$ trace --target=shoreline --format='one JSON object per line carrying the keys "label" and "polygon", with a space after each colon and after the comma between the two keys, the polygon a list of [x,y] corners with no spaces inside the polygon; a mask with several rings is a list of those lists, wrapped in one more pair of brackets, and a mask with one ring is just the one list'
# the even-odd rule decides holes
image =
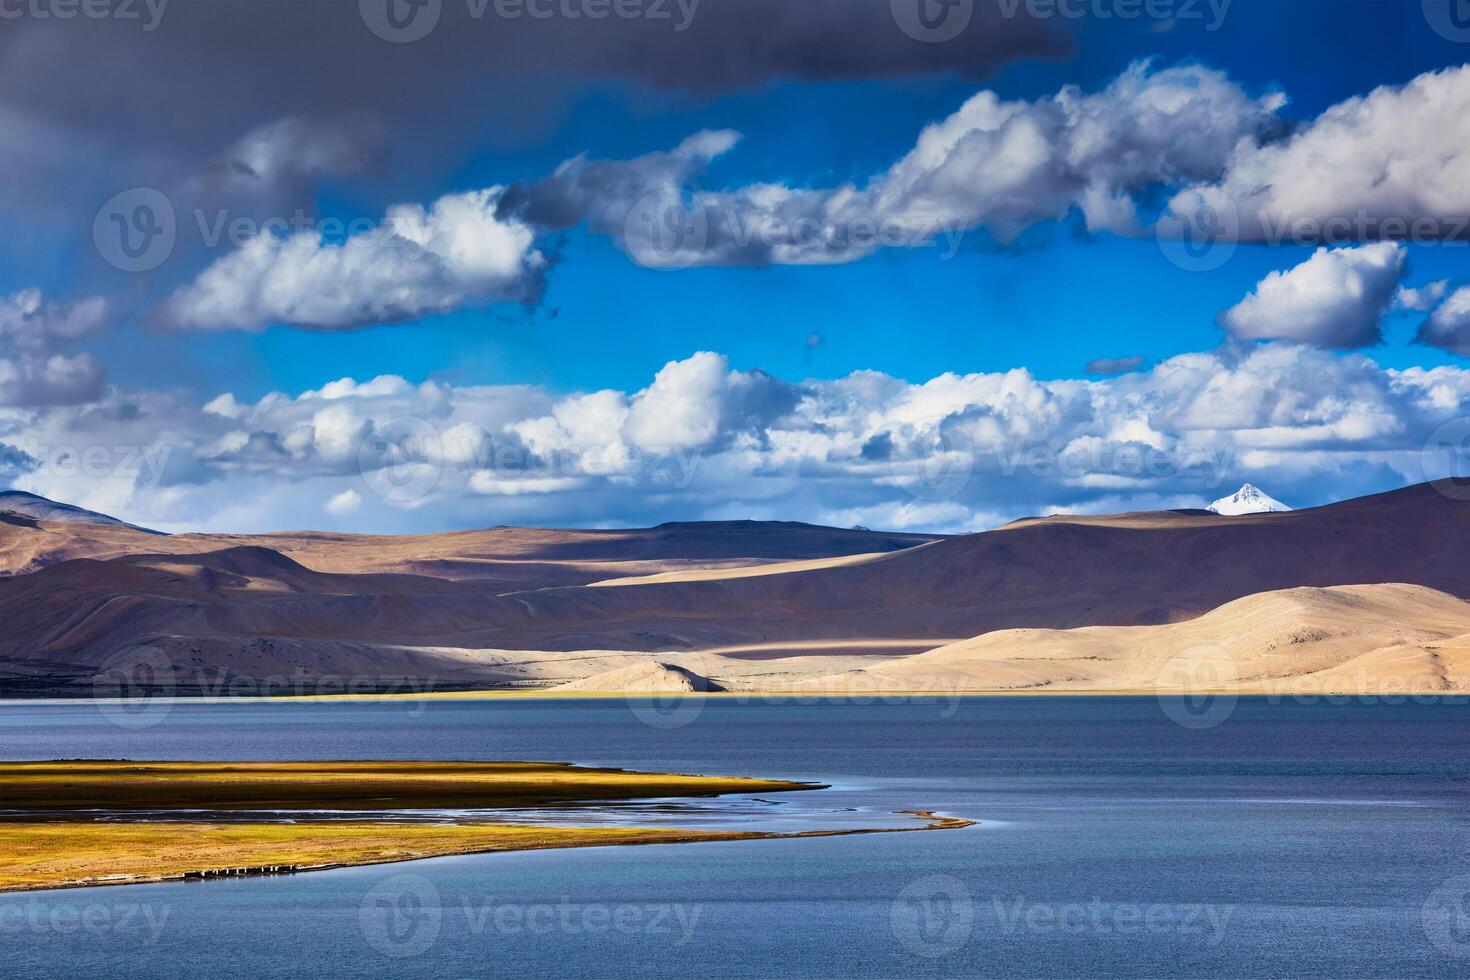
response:
{"label": "shoreline", "polygon": [[[501,840],[473,843],[429,845],[421,852],[394,854],[366,854],[321,863],[292,865],[290,871],[227,875],[231,877],[270,877],[425,860],[431,858],[541,850],[763,840],[782,840],[963,829],[978,825],[981,821],[943,815],[922,808],[893,811],[923,821],[922,825],[878,828],[872,827],[824,829],[786,832],[760,831],[712,831],[642,828],[537,827],[508,824],[452,825],[448,828],[429,825],[429,830],[461,830],[468,834],[502,835]],[[194,881],[200,873],[256,865],[256,860],[243,859],[211,868],[178,869],[122,876],[116,873],[42,882],[0,883],[0,896],[84,888]],[[351,830],[369,827],[379,831],[404,833],[426,827],[420,824],[236,824],[224,825],[244,832],[264,826],[301,830],[325,827]],[[134,823],[97,824],[109,828],[167,828],[178,835],[192,838],[223,825],[204,823]],[[555,839],[506,843],[502,836],[512,831],[551,834]],[[9,828],[30,828],[38,825],[0,823],[0,837]],[[78,825],[61,823],[43,826],[66,827]]]}
{"label": "shoreline", "polygon": [[99,698],[68,695],[0,696],[0,705],[66,705],[312,703],[380,701],[594,701],[690,699],[783,702],[815,704],[823,702],[863,704],[875,701],[942,700],[1055,697],[1062,698],[1156,698],[1221,697],[1295,699],[1324,698],[1376,698],[1381,699],[1470,698],[1470,691],[1423,688],[1371,691],[1342,689],[1306,690],[1203,688],[1198,690],[1128,689],[1070,689],[1032,688],[1008,690],[891,689],[864,691],[757,690],[741,691],[559,691],[552,688],[534,689],[486,689],[231,696],[173,693],[135,698]]}

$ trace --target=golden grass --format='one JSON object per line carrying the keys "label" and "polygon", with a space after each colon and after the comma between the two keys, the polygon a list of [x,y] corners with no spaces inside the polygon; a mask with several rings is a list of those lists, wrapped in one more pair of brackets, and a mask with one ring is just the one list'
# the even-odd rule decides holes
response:
{"label": "golden grass", "polygon": [[0,823],[0,891],[154,881],[181,878],[190,871],[264,865],[297,865],[301,870],[400,861],[455,854],[617,844],[666,843],[726,838],[729,834],[669,829],[548,827],[513,825],[440,825],[362,822],[274,824],[53,822],[49,823]]}
{"label": "golden grass", "polygon": [[177,762],[65,761],[61,762],[0,762],[0,809],[17,810],[200,808],[233,809],[307,808],[364,809],[545,806],[599,800],[708,796],[731,793],[774,792],[817,788],[815,784],[775,780],[633,772],[624,770],[584,768],[558,763],[333,761],[329,762]]}
{"label": "golden grass", "polygon": [[374,810],[451,807],[482,808],[566,805],[569,813],[587,801],[818,789],[817,784],[775,780],[648,773],[533,762],[183,762],[55,761],[51,762],[0,762],[0,806],[18,819],[0,822],[0,892],[177,879],[194,872],[287,865],[299,870],[402,861],[446,855],[546,848],[823,836],[970,826],[970,820],[937,817],[926,811],[904,811],[926,822],[901,828],[820,830],[784,834],[740,831],[491,824],[435,824],[361,820],[282,823],[221,823],[192,817],[185,821],[102,822],[90,810],[325,809]]}
{"label": "golden grass", "polygon": [[903,827],[818,830],[789,833],[671,829],[558,827],[515,825],[440,825],[363,822],[275,824],[50,822],[46,823],[0,823],[0,892],[162,881],[181,878],[189,872],[264,865],[294,865],[300,871],[404,861],[440,856],[533,849],[842,836],[876,833],[958,829],[974,825],[969,819],[936,816],[927,810],[899,811],[924,821]]}

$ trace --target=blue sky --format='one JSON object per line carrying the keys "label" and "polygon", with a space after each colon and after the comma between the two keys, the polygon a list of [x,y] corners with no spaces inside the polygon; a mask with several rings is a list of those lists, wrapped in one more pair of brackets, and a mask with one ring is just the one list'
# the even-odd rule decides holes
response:
{"label": "blue sky", "polygon": [[[249,71],[278,75],[282,64],[248,66],[205,93],[230,111],[214,114],[180,96],[179,116],[204,112],[203,133],[168,124],[166,106],[130,126],[41,93],[38,77],[1,119],[34,126],[41,160],[0,198],[12,234],[0,241],[0,295],[37,289],[52,304],[106,298],[106,327],[53,342],[63,357],[92,357],[107,386],[96,402],[15,403],[7,432],[72,431],[110,399],[166,393],[174,411],[198,410],[225,393],[244,406],[277,391],[293,397],[346,377],[363,383],[382,374],[452,387],[523,386],[550,405],[559,397],[611,388],[632,400],[666,366],[710,350],[735,374],[764,373],[786,383],[834,382],[868,370],[918,385],[945,374],[988,375],[1023,369],[1040,383],[1082,378],[1097,358],[1140,358],[1145,370],[1181,355],[1242,348],[1216,321],[1274,272],[1286,273],[1312,258],[1316,245],[1241,243],[1224,266],[1202,273],[1176,267],[1153,235],[1091,230],[1079,210],[1028,225],[1013,242],[986,226],[968,227],[957,243],[885,249],[838,264],[753,263],[661,270],[634,262],[627,242],[587,221],[534,228],[541,286],[530,303],[487,298],[398,322],[319,325],[262,321],[186,330],[159,313],[164,301],[220,262],[223,249],[194,248],[187,215],[231,141],[270,124],[291,92],[251,94]],[[792,191],[866,184],[910,151],[924,126],[944,119],[985,88],[1007,101],[1043,102],[1065,86],[1098,93],[1143,58],[1157,70],[1196,65],[1221,73],[1246,97],[1287,96],[1263,142],[1288,140],[1335,104],[1469,61],[1470,46],[1437,35],[1418,2],[1276,3],[1236,0],[1213,31],[1209,5],[1198,4],[1203,21],[1047,20],[1042,27],[1071,39],[1064,55],[1005,57],[986,79],[962,77],[968,62],[936,52],[933,66],[807,80],[804,65],[730,84],[704,85],[696,74],[652,83],[632,69],[456,75],[453,87],[362,108],[345,95],[297,117],[312,134],[350,119],[376,142],[350,165],[323,166],[256,189],[242,213],[287,213],[286,204],[327,217],[376,219],[389,207],[495,186],[536,184],[566,160],[629,161],[672,148],[701,130],[735,130],[744,137],[692,177],[701,193],[775,184]],[[139,275],[108,268],[90,242],[95,203],[129,184],[163,187],[179,204],[181,246],[158,268]],[[1470,368],[1452,346],[1412,342],[1428,308],[1381,310],[1382,343],[1323,344],[1334,359],[1369,358],[1382,370]],[[1464,241],[1406,244],[1394,283],[1414,287],[1444,281],[1446,293],[1470,278]],[[932,524],[970,526],[1006,516],[1012,507],[1086,507],[1128,503],[1128,496],[1070,489],[1048,498],[1041,488],[1017,501],[974,499]],[[405,507],[372,515],[383,526],[476,522],[485,501],[473,496],[412,516]],[[324,469],[322,491],[298,507],[277,487],[271,509],[239,521],[321,520],[321,494],[352,489]],[[1267,487],[1318,502],[1340,493],[1326,470],[1308,468]],[[878,505],[870,493],[855,505],[812,502],[810,486],[784,490],[805,517],[832,519]],[[583,523],[634,517],[618,496],[589,497],[562,509]],[[1358,457],[1341,463],[1368,489],[1405,479],[1402,467]],[[243,485],[262,471],[204,461],[197,486]],[[1167,180],[1132,194],[1147,222],[1187,180]],[[88,499],[145,512],[138,488],[109,485]],[[43,468],[12,474],[12,482],[56,493],[69,485]],[[218,497],[184,503],[190,525],[223,519]],[[738,513],[738,496],[681,505],[700,516]],[[1174,503],[1190,494],[1178,486],[1138,489],[1141,503]],[[221,433],[191,432],[181,438],[192,458]],[[372,72],[370,61],[347,58],[343,74]],[[189,424],[159,417],[155,439]]]}
{"label": "blue sky", "polygon": [[[467,383],[537,383],[565,390],[639,386],[662,364],[702,349],[721,350],[740,368],[760,368],[788,379],[833,378],[868,367],[918,381],[946,371],[993,371],[1025,366],[1043,378],[1072,377],[1092,358],[1141,355],[1151,361],[1212,346],[1221,339],[1214,318],[1269,271],[1302,262],[1312,246],[1248,247],[1208,278],[1180,270],[1162,259],[1153,240],[1081,235],[1073,222],[1034,230],[1015,248],[1003,250],[971,231],[957,257],[940,248],[884,253],[846,266],[663,271],[641,268],[603,239],[571,230],[541,308],[469,310],[428,318],[411,327],[327,335],[273,329],[262,335],[152,336],[138,328],[119,331],[116,349],[149,355],[117,358],[112,376],[137,386],[167,383],[187,364],[195,376],[232,384],[241,397],[313,388],[339,377],[396,373],[415,381],[445,375]],[[458,159],[437,161],[433,180],[398,182],[391,171],[321,188],[318,206],[338,216],[376,215],[387,204],[546,173],[577,153],[617,159],[668,147],[700,128],[734,128],[747,138],[708,174],[711,186],[777,180],[803,186],[862,181],[904,153],[922,125],[950,113],[981,86],[940,76],[894,82],[780,84],[712,99],[649,92],[623,83],[587,82],[568,94],[534,141],[487,132]],[[1427,27],[1415,3],[1331,4],[1238,0],[1214,33],[1182,22],[1169,31],[1092,19],[1068,25],[1077,38],[1076,58],[1009,65],[984,85],[1009,98],[1032,98],[1071,84],[1096,86],[1139,58],[1205,62],[1257,91],[1278,87],[1290,95],[1288,114],[1306,118],[1345,98],[1465,59],[1466,48],[1440,38]],[[5,286],[64,285],[75,278],[64,253],[53,260],[35,245],[34,262],[7,263]],[[1456,357],[1406,343],[1413,330],[1406,317],[1375,355],[1386,367],[1455,363]],[[1463,276],[1468,265],[1462,248],[1436,245],[1415,248],[1410,261],[1423,279]]]}

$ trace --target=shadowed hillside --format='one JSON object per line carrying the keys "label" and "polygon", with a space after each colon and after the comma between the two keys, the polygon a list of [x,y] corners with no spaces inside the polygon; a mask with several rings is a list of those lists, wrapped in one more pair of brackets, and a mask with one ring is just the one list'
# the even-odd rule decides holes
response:
{"label": "shadowed hillside", "polygon": [[[1310,510],[1228,517],[1198,511],[1028,519],[989,532],[945,539],[754,522],[670,525],[635,531],[550,531],[509,529],[404,538],[303,534],[258,537],[140,535],[152,553],[63,561],[0,581],[0,659],[31,677],[84,675],[121,651],[147,645],[212,671],[431,672],[467,683],[501,677],[508,664],[538,660],[536,652],[631,651],[734,658],[885,657],[920,652],[997,630],[1156,625],[1190,619],[1245,596],[1286,589],[1397,582],[1470,598],[1470,505],[1426,485]],[[67,526],[6,526],[8,535],[67,535]]]}

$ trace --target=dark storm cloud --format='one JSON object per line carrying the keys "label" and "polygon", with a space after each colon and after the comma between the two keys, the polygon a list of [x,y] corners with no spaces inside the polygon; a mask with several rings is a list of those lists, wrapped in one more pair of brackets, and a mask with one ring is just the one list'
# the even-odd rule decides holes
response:
{"label": "dark storm cloud", "polygon": [[338,115],[364,110],[416,122],[473,116],[476,96],[514,103],[539,102],[545,87],[560,88],[573,78],[625,80],[662,90],[713,94],[784,79],[827,81],[951,72],[975,78],[1014,58],[1065,54],[1066,41],[1026,16],[1007,17],[982,0],[965,30],[945,44],[917,41],[897,26],[889,0],[423,0],[419,9],[394,0],[396,14],[434,19],[425,36],[402,44],[383,39],[369,26],[386,15],[366,0],[168,0],[150,31],[145,7],[142,20],[22,17],[0,23],[0,91],[7,107],[40,120],[84,127],[122,141],[192,143],[214,151],[246,130],[284,116]]}

